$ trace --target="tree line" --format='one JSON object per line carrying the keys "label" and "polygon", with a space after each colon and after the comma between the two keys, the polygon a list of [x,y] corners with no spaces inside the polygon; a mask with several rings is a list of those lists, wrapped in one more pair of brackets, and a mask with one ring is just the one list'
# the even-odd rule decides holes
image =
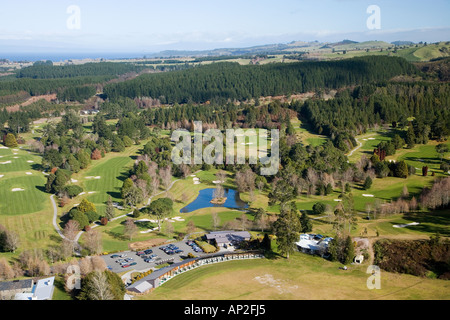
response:
{"label": "tree line", "polygon": [[190,102],[203,103],[213,100],[221,101],[234,100],[244,101],[262,96],[275,96],[306,92],[324,88],[339,88],[351,85],[362,84],[378,81],[385,81],[397,75],[418,73],[417,68],[400,58],[370,56],[368,57],[349,59],[338,61],[319,62],[279,63],[265,65],[243,66],[236,63],[225,62],[199,66],[182,71],[159,74],[144,74],[133,80],[107,85],[104,89],[105,94],[112,100],[122,97],[134,98],[139,97],[147,97],[158,98],[164,104],[186,103]]}

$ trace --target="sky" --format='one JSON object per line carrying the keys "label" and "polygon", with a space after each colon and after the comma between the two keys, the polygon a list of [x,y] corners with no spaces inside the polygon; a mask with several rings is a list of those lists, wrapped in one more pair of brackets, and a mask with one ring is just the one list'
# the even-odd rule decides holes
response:
{"label": "sky", "polygon": [[[152,53],[164,50],[201,50],[240,47],[296,41],[315,41],[332,42],[347,39],[357,41],[380,40],[390,42],[399,40],[436,42],[450,40],[450,0],[444,0],[275,0],[163,0],[89,0],[0,0],[0,56],[11,53],[76,52]],[[378,29],[369,29],[367,23],[374,12],[366,12],[370,5],[377,5],[380,11]]]}

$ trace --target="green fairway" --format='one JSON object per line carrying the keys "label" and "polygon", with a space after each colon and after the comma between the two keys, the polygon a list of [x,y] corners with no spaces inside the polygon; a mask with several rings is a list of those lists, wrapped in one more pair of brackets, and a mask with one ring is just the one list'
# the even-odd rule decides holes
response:
{"label": "green fairway", "polygon": [[[110,195],[114,201],[121,201],[120,193],[120,189],[122,186],[127,166],[132,163],[132,159],[129,157],[117,157],[106,161],[92,169],[87,171],[84,177],[84,181],[85,191],[87,195],[87,199],[95,204],[99,212],[101,214],[105,203]],[[90,194],[88,192],[96,192]],[[97,177],[101,177],[98,180]]]}

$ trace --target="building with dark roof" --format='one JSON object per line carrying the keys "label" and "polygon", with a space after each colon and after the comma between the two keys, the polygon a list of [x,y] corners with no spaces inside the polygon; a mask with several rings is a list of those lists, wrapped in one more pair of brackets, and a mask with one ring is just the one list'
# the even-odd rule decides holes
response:
{"label": "building with dark roof", "polygon": [[208,234],[206,236],[207,241],[212,244],[217,244],[217,245],[222,247],[225,245],[234,245],[239,243],[240,242],[245,241],[249,241],[251,237],[250,233],[246,231],[237,231],[232,230],[228,231],[221,231],[211,232]]}
{"label": "building with dark roof", "polygon": [[0,300],[12,300],[16,294],[27,293],[32,291],[33,285],[33,280],[31,279],[26,279],[24,280],[17,280],[0,282]]}

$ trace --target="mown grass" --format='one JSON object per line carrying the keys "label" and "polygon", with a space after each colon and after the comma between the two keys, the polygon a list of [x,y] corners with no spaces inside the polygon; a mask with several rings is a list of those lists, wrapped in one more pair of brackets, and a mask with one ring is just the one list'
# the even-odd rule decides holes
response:
{"label": "mown grass", "polygon": [[[360,300],[385,299],[448,299],[450,292],[450,283],[444,280],[424,279],[407,275],[401,275],[385,272],[381,272],[381,290],[368,290],[367,285],[367,280],[370,275],[366,273],[367,265],[355,266],[349,266],[349,270],[345,271],[338,269],[341,265],[321,258],[299,253],[292,254],[289,260],[283,258],[273,259],[230,261],[201,267],[177,276],[147,295],[135,298],[145,300],[198,300],[206,299],[229,300],[241,299],[248,300],[299,300],[318,299],[322,300],[335,299],[339,300],[352,299]],[[220,287],[220,290],[211,289]]]}

